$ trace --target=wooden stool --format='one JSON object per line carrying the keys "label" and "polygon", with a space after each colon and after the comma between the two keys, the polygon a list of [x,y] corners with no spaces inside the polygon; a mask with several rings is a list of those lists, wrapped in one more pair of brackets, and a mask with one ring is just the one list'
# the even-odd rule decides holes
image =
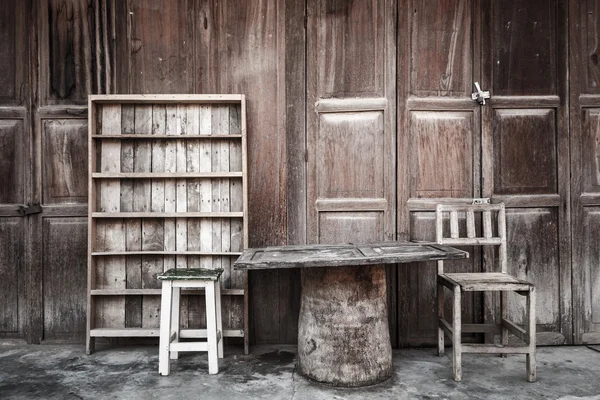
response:
{"label": "wooden stool", "polygon": [[[189,269],[171,269],[157,276],[162,282],[160,334],[159,353],[159,374],[165,376],[170,372],[169,359],[178,359],[178,351],[208,351],[209,374],[218,374],[218,358],[223,358],[220,282],[219,279],[224,269]],[[179,319],[180,305],[180,294],[181,288],[204,288],[206,300],[206,314],[207,326],[206,335],[207,341],[187,342],[179,342],[180,336],[180,323]]]}

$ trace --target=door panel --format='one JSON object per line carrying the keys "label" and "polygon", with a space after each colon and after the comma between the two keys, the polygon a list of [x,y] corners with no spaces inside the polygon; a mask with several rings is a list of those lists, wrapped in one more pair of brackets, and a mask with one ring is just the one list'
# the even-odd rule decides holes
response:
{"label": "door panel", "polygon": [[473,159],[470,155],[475,151],[473,133],[475,124],[473,112],[445,111],[411,111],[410,116],[410,123],[412,138],[414,142],[411,147],[416,150],[416,180],[411,197],[421,198],[438,197],[469,197],[473,191]]}
{"label": "door panel", "polygon": [[[395,16],[393,2],[384,0],[367,3],[328,0],[318,1],[309,1],[308,16],[308,82],[309,104],[314,104],[314,109],[308,111],[308,242],[330,239],[337,243],[343,238],[330,235],[326,232],[348,232],[348,239],[355,241],[371,241],[394,238],[394,137],[393,116],[394,112],[393,61],[395,56],[393,27]],[[381,231],[373,238],[373,213],[382,213]],[[353,217],[341,218],[342,213],[348,213]],[[334,211],[335,215],[325,214]]]}
{"label": "door panel", "polygon": [[25,155],[25,145],[26,141],[24,123],[24,119],[0,119],[0,171],[2,171],[0,190],[0,204],[24,203],[25,199]]}
{"label": "door panel", "polygon": [[572,18],[570,27],[571,69],[570,114],[571,128],[572,212],[573,258],[574,339],[577,344],[600,344],[600,253],[598,244],[600,240],[600,69],[599,61],[600,47],[598,40],[600,33],[600,1],[596,0],[576,1],[572,0],[570,4]]}
{"label": "door panel", "polygon": [[[399,128],[398,167],[398,216],[399,238],[433,240],[433,206],[448,197],[491,197],[493,201],[504,201],[509,209],[508,229],[510,242],[520,244],[510,250],[509,264],[518,275],[537,284],[543,306],[538,315],[539,342],[543,344],[569,343],[571,339],[569,200],[568,136],[566,100],[567,65],[566,30],[567,12],[563,1],[494,0],[489,2],[441,1],[416,1],[400,6],[398,83],[399,91]],[[435,295],[435,267],[413,266],[399,267],[399,302],[408,304],[399,308],[400,345],[434,344],[436,328],[433,299]],[[481,304],[481,298],[473,297],[462,316],[469,321],[494,321],[498,304]],[[492,97],[483,107],[470,100],[474,82],[480,82],[482,89],[491,91]],[[455,268],[459,271],[479,271],[484,267],[474,258]],[[522,320],[523,305],[516,300],[511,305],[512,318]]]}
{"label": "door panel", "polygon": [[559,49],[558,35],[566,33],[559,29],[564,23],[565,15],[559,13],[558,1],[542,0],[518,0],[502,1],[498,0],[487,2],[491,7],[491,18],[485,22],[491,25],[493,43],[489,43],[492,54],[493,68],[491,86],[493,86],[495,95],[557,95],[560,91],[558,80],[562,78],[557,60],[558,52],[566,49]]}
{"label": "door panel", "polygon": [[[399,3],[398,45],[399,49],[398,80],[399,115],[398,122],[398,238],[406,240],[434,240],[434,205],[442,199],[473,197],[480,195],[480,107],[470,100],[473,82],[479,80],[478,44],[480,40],[478,2],[466,0],[444,0],[430,1],[421,0]],[[436,263],[414,263],[398,266],[399,328],[399,346],[434,345],[437,339],[437,327],[435,307],[436,280]],[[481,296],[469,296],[462,311],[465,321],[478,322],[481,311]],[[478,271],[481,267],[476,256],[464,261],[448,264],[448,268],[457,272]]]}
{"label": "door panel", "polygon": [[0,252],[0,338],[21,339],[26,338],[29,325],[28,318],[27,286],[29,279],[26,261],[27,248],[26,239],[27,219],[19,216],[18,207],[30,201],[31,192],[30,181],[31,165],[30,142],[30,110],[28,105],[29,87],[28,81],[29,2],[15,0],[0,2],[0,46],[2,53],[0,60]]}
{"label": "door panel", "polygon": [[87,119],[44,119],[42,125],[42,150],[44,163],[43,168],[43,200],[46,205],[75,203],[84,204],[87,200],[87,189],[88,169],[81,166],[87,166]]}
{"label": "door panel", "polygon": [[410,81],[410,93],[419,96],[434,96],[438,95],[463,96],[471,90],[473,74],[472,11],[472,1],[466,0],[440,0],[433,2],[429,0],[416,0],[411,3],[410,24],[412,31],[410,51],[412,61],[410,67],[411,76]]}
{"label": "door panel", "polygon": [[[392,0],[361,1],[309,0],[308,4],[307,39],[307,189],[307,243],[375,242],[395,239],[395,96],[395,35],[396,3]],[[393,267],[388,267],[388,301],[391,337],[395,339],[395,273]]]}
{"label": "door panel", "polygon": [[56,218],[44,218],[43,229],[43,247],[44,262],[43,266],[44,298],[44,340],[57,340],[80,341],[85,332],[87,296],[85,291],[80,290],[81,287],[87,287],[87,251],[87,217],[71,218],[58,217]]}
{"label": "door panel", "polygon": [[[508,246],[509,273],[520,279],[530,280],[536,284],[537,300],[536,315],[538,326],[543,327],[542,331],[550,331],[559,332],[561,323],[559,287],[555,286],[560,280],[560,267],[557,249],[559,240],[558,229],[558,214],[556,208],[512,208],[507,213],[507,243],[514,244]],[[511,296],[509,300],[509,310],[515,322],[522,324],[526,321],[526,309],[525,299],[520,296]]]}
{"label": "door panel", "polygon": [[[482,157],[483,195],[495,201],[504,201],[507,207],[508,263],[510,270],[522,278],[533,282],[538,290],[538,344],[571,343],[571,290],[569,211],[569,152],[566,99],[567,89],[566,7],[563,1],[494,0],[483,5],[482,88],[491,92],[491,99],[482,109]],[[525,310],[520,298],[511,301],[511,320],[522,321]],[[490,323],[498,317],[497,313],[490,313],[485,317]],[[486,309],[498,311],[498,304],[486,304]]]}
{"label": "door panel", "polygon": [[87,271],[86,265],[87,169],[87,95],[94,93],[104,93],[110,89],[113,68],[112,25],[113,5],[106,1],[93,2],[87,1],[41,0],[35,10],[36,40],[32,45],[36,55],[36,94],[33,98],[33,141],[31,194],[28,202],[42,205],[42,213],[27,216],[29,229],[27,233],[30,277],[30,315],[31,327],[29,341],[36,343],[42,341],[83,341],[86,309]]}
{"label": "door panel", "polygon": [[558,174],[557,167],[556,114],[554,109],[502,109],[494,108],[493,124],[494,168],[494,194],[500,195],[521,194],[558,194],[557,180]]}
{"label": "door panel", "polygon": [[26,321],[26,309],[25,286],[26,282],[25,265],[25,223],[25,219],[18,217],[1,217],[0,222],[0,243],[2,243],[2,251],[0,251],[0,338],[18,338],[22,337],[27,326]]}

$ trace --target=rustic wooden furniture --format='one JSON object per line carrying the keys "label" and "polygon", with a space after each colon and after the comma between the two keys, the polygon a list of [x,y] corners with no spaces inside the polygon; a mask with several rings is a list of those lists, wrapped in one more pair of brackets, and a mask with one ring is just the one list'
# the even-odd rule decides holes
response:
{"label": "rustic wooden furniture", "polygon": [[[93,352],[95,337],[159,337],[160,282],[156,278],[157,274],[172,268],[224,269],[221,278],[225,337],[243,337],[246,354],[248,350],[248,313],[247,272],[232,270],[231,265],[247,246],[248,234],[247,201],[245,97],[240,95],[99,95],[89,97],[89,196],[87,353]],[[181,307],[182,337],[206,336],[203,300],[199,291],[184,290]]]}
{"label": "rustic wooden furniture", "polygon": [[[461,273],[444,273],[444,260],[438,260],[438,276],[437,283],[439,326],[438,331],[438,353],[441,357],[444,353],[444,333],[453,341],[453,369],[455,381],[462,381],[462,353],[512,354],[526,354],[526,380],[533,383],[536,379],[536,363],[535,358],[536,338],[535,289],[532,283],[519,279],[507,273],[507,250],[505,209],[504,204],[486,204],[460,205],[438,204],[436,210],[436,240],[438,244],[457,246],[482,246],[489,249],[484,258],[491,263],[497,259],[501,272]],[[498,324],[461,325],[461,310],[462,292],[481,292],[500,291],[501,314]],[[508,319],[508,295],[511,291],[527,298],[527,320],[524,329]],[[501,333],[502,346],[491,344],[462,344],[461,339],[461,332],[486,332]],[[444,318],[444,286],[453,291],[453,316],[451,324]],[[522,346],[508,346],[508,338],[509,332],[526,343]],[[460,229],[459,216],[466,218],[464,229]],[[479,233],[475,221],[482,221],[483,229]],[[444,227],[444,222],[447,218],[449,222],[449,229]],[[491,248],[497,248],[497,255],[493,252]]]}
{"label": "rustic wooden furniture", "polygon": [[468,253],[443,245],[402,242],[387,242],[374,244],[320,245],[272,247],[246,250],[234,264],[234,269],[302,268],[302,285],[298,340],[298,362],[300,373],[314,380],[340,386],[364,386],[380,382],[390,377],[393,371],[387,312],[385,264],[389,264],[446,259],[466,258]]}
{"label": "rustic wooden furniture", "polygon": [[[218,358],[223,358],[223,349],[220,278],[224,269],[203,269],[189,268],[187,269],[171,269],[157,276],[162,282],[161,310],[159,356],[159,374],[164,376],[169,375],[170,369],[169,358],[178,359],[179,351],[208,351],[209,374],[218,374]],[[196,342],[180,342],[180,301],[182,288],[204,289],[206,302],[206,341]]]}

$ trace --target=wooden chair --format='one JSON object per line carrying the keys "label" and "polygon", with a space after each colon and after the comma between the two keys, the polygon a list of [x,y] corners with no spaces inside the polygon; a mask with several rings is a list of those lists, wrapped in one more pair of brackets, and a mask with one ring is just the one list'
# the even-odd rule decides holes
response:
{"label": "wooden chair", "polygon": [[[209,374],[218,374],[218,358],[223,358],[223,346],[221,308],[220,279],[223,269],[191,269],[171,269],[157,276],[162,282],[159,352],[159,375],[168,376],[170,371],[169,358],[177,360],[179,351],[208,351]],[[186,342],[180,342],[180,316],[179,318],[181,288],[204,288],[206,301],[206,318],[207,322],[206,341]],[[192,338],[203,337],[203,335],[187,335],[186,338]]]}
{"label": "wooden chair", "polygon": [[[533,284],[516,278],[507,273],[507,250],[505,208],[503,204],[475,204],[489,199],[476,199],[472,205],[436,205],[436,240],[438,244],[454,246],[481,246],[492,252],[496,246],[500,272],[462,273],[444,273],[444,261],[438,261],[438,273],[437,284],[439,324],[438,333],[438,355],[444,355],[444,334],[448,335],[453,344],[453,369],[455,381],[462,381],[462,370],[461,366],[463,353],[512,354],[526,354],[526,379],[530,382],[536,381],[536,334],[535,289]],[[498,324],[483,324],[461,325],[461,304],[463,292],[489,292],[500,292],[501,316]],[[511,291],[526,297],[528,314],[524,329],[508,319],[508,295]],[[461,339],[461,332],[484,332],[501,333],[501,346],[493,344],[462,344]],[[444,286],[453,292],[453,316],[451,325],[444,317]],[[522,346],[508,346],[508,338],[509,332],[526,343]],[[466,231],[459,230],[459,215],[466,218]],[[482,234],[477,235],[476,222],[480,217],[483,225]],[[495,258],[493,253],[487,253],[486,262]],[[445,221],[449,221],[449,228],[445,228]],[[497,228],[494,235],[493,224]]]}

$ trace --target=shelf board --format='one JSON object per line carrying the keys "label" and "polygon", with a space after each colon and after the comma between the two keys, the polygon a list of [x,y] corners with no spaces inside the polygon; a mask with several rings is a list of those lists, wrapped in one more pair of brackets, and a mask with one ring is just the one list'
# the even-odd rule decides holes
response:
{"label": "shelf board", "polygon": [[[160,328],[98,328],[90,330],[90,336],[93,337],[159,337],[160,332]],[[206,338],[206,329],[180,329],[180,338]],[[244,330],[228,329],[223,329],[223,337],[244,337]]]}
{"label": "shelf board", "polygon": [[110,140],[133,139],[171,140],[192,139],[241,139],[243,135],[239,134],[217,134],[207,135],[209,134],[201,135],[164,135],[142,134],[107,134],[105,135],[92,135],[92,139],[106,139]]}
{"label": "shelf board", "polygon": [[243,252],[221,252],[199,251],[115,251],[103,252],[97,251],[99,252],[92,252],[92,256],[119,256],[142,255],[168,255],[191,256],[240,256]]}
{"label": "shelf board", "polygon": [[244,212],[92,212],[92,218],[171,218],[244,218]]}
{"label": "shelf board", "polygon": [[[144,295],[161,295],[161,289],[92,289],[89,293],[93,296],[124,296],[137,295],[135,296]],[[244,295],[244,289],[221,289],[221,295]],[[204,290],[198,289],[182,289],[182,295],[195,295],[204,294]]]}
{"label": "shelf board", "polygon": [[243,177],[242,172],[170,172],[172,173],[158,172],[132,173],[92,173],[92,178],[97,179],[173,179],[196,178],[226,178]]}

